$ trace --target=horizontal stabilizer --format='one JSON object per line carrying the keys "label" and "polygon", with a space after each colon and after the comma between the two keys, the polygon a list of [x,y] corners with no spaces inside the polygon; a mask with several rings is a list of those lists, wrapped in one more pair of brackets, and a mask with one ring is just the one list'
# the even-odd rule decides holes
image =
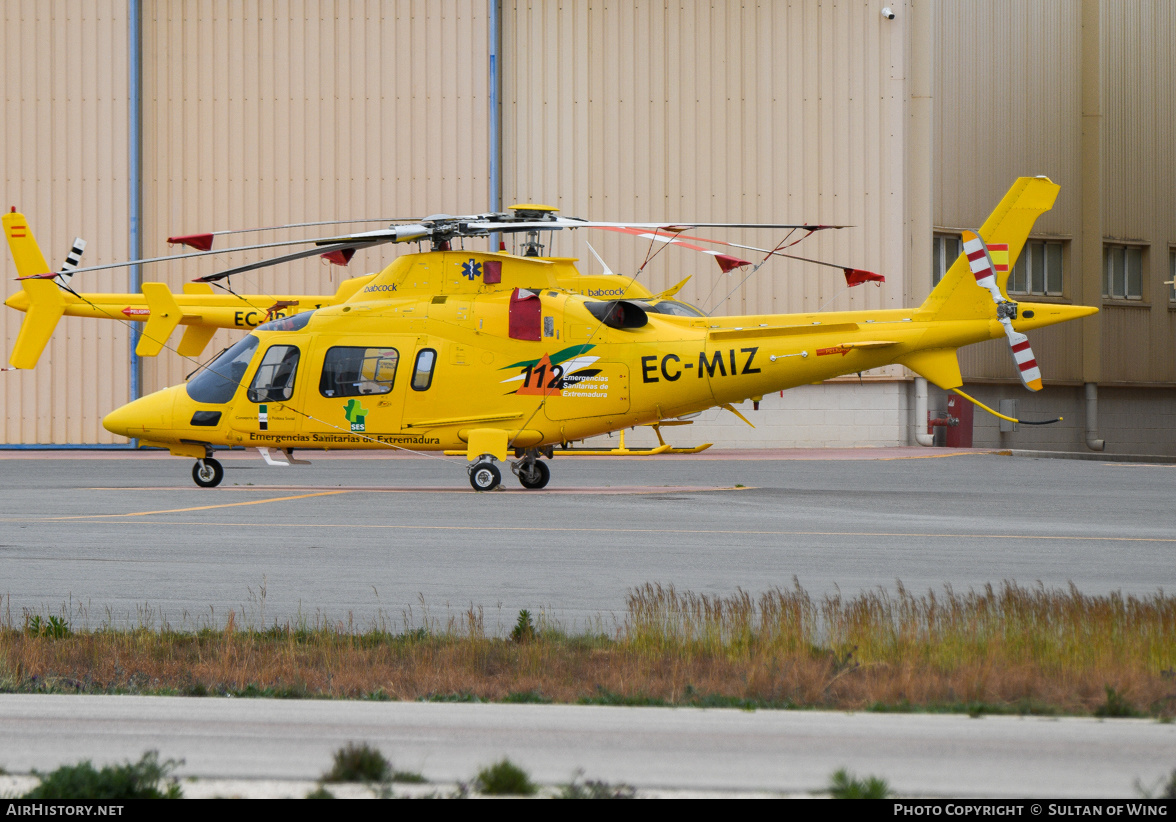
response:
{"label": "horizontal stabilizer", "polygon": [[[200,356],[218,329],[214,326],[206,325],[187,325],[176,350],[180,356],[194,358]],[[183,293],[188,296],[205,295],[213,295],[213,289],[210,284],[189,282],[183,284]]]}
{"label": "horizontal stabilizer", "polygon": [[181,357],[199,357],[218,329],[214,326],[202,325],[188,325],[185,330],[176,350]]}

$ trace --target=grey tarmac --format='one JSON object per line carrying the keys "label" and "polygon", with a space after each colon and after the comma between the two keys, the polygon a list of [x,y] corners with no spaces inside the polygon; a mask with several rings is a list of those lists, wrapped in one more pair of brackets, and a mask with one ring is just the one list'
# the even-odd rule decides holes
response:
{"label": "grey tarmac", "polygon": [[[255,458],[227,455],[225,485],[206,491],[188,484],[189,462],[150,454],[0,452],[0,553],[6,618],[18,622],[23,612],[68,613],[73,623],[220,625],[231,608],[248,624],[327,619],[399,629],[484,606],[488,629],[507,631],[520,607],[542,612],[571,629],[610,629],[624,614],[626,593],[649,580],[713,595],[799,583],[815,595],[904,585],[911,590],[978,587],[1003,581],[1147,595],[1174,586],[1176,518],[1169,500],[1176,465],[1075,461],[916,449],[719,453],[649,459],[556,458],[550,490],[473,493],[459,459],[331,455],[306,468],[267,469]],[[548,785],[569,781],[575,773],[664,791],[805,793],[822,789],[836,768],[885,777],[905,796],[1135,797],[1135,780],[1153,787],[1176,766],[1176,726],[1149,721],[640,708],[14,695],[0,696],[1,767],[19,773],[89,757],[99,762],[136,759],[148,748],[186,761],[181,773],[207,779],[314,779],[327,768],[332,750],[352,740],[378,744],[396,765],[445,784],[468,779],[484,764],[508,755]]]}
{"label": "grey tarmac", "polygon": [[[0,765],[10,772],[43,771],[88,757],[98,764],[137,760],[145,750],[156,749],[162,757],[185,760],[177,774],[207,780],[314,780],[330,767],[332,753],[347,743],[365,741],[379,748],[398,770],[416,771],[434,783],[470,782],[478,770],[506,756],[544,785],[567,784],[581,771],[584,778],[694,794],[768,792],[794,795],[821,792],[836,769],[885,778],[898,794],[909,797],[993,797],[1138,798],[1135,782],[1152,789],[1176,766],[1176,725],[1144,720],[1063,719],[784,711],[548,705],[465,704],[115,696],[7,695],[0,699],[0,737],[6,741]],[[282,793],[279,785],[267,788],[271,795]]]}
{"label": "grey tarmac", "polygon": [[1076,586],[1081,592],[1149,594],[1176,584],[1176,509],[1170,503],[1176,465],[1026,458],[911,448],[821,452],[723,453],[641,459],[556,457],[550,491],[524,491],[508,474],[502,491],[478,494],[469,489],[462,459],[428,457],[360,458],[334,453],[306,467],[268,468],[255,456],[228,455],[224,485],[202,490],[189,483],[190,461],[165,456],[0,452],[4,505],[0,517],[0,565],[4,572],[4,608],[19,616],[25,608],[95,625],[108,621],[167,620],[172,626],[221,623],[231,608],[248,624],[324,619],[400,629],[482,607],[488,630],[508,629],[520,608],[542,613],[571,630],[607,629],[623,617],[627,591],[648,581],[715,595],[800,584],[815,595],[904,585],[917,593],[951,584],[957,591],[1012,580],[1023,585]]}

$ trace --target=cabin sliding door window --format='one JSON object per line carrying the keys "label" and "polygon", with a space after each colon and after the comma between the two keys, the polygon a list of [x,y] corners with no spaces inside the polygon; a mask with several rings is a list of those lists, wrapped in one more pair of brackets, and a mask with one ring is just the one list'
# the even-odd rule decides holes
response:
{"label": "cabin sliding door window", "polygon": [[290,399],[293,393],[295,379],[299,358],[299,348],[288,345],[274,345],[267,350],[258,368],[248,392],[248,399],[254,403],[276,402]]}
{"label": "cabin sliding door window", "polygon": [[399,357],[398,351],[393,348],[333,347],[326,353],[320,383],[320,393],[326,398],[386,394],[392,390]]}

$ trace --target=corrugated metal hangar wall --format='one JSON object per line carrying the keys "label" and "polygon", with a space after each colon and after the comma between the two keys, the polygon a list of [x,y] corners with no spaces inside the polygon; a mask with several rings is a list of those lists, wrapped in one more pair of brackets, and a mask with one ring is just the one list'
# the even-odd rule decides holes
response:
{"label": "corrugated metal hangar wall", "polygon": [[[848,223],[856,228],[813,238],[805,251],[887,274],[887,285],[845,291],[837,276],[794,264],[770,264],[745,284],[674,248],[658,256],[646,282],[655,292],[692,273],[683,296],[705,307],[740,313],[896,306],[921,300],[931,286],[931,237],[979,224],[1017,174],[1047,174],[1063,187],[1055,210],[1041,220],[1034,238],[1062,244],[1064,279],[1060,300],[1103,305],[1099,320],[1038,332],[1033,341],[1050,388],[1022,405],[1075,404],[1085,382],[1145,390],[1140,403],[1165,398],[1176,377],[1170,262],[1176,245],[1176,174],[1172,160],[1176,14],[1161,0],[1128,4],[1084,0],[1002,0],[607,3],[595,2],[501,3],[501,203],[491,203],[489,76],[491,5],[484,1],[144,2],[142,6],[142,253],[164,255],[169,234],[326,219],[410,218],[438,212],[464,213],[516,202],[544,202],[592,219],[714,219]],[[127,0],[9,0],[0,5],[5,73],[3,192],[29,219],[51,264],[59,263],[75,234],[87,238],[86,263],[112,262],[129,256],[130,51]],[[36,371],[0,374],[0,443],[113,443],[99,420],[130,395],[129,334],[125,325],[65,319]],[[906,441],[910,431],[902,369],[865,374],[865,383],[798,390],[799,400],[773,398],[780,425],[733,435],[741,445]],[[374,270],[395,253],[381,249],[343,269],[304,262],[257,274],[237,287],[279,293],[331,292],[342,277]],[[1103,240],[1142,250],[1142,294],[1102,297]],[[1018,396],[1007,352],[993,343],[962,355],[965,376],[995,396]],[[559,236],[553,251],[588,259],[587,238],[617,271],[635,270],[645,252],[638,242],[609,237]],[[143,392],[179,381],[195,366],[166,351],[143,361]],[[887,424],[854,433],[826,423],[846,406],[883,410]],[[173,287],[225,263],[215,258],[143,271]],[[85,274],[85,290],[128,290],[127,273]],[[1083,440],[1080,422],[1065,435],[1013,434],[1060,448]],[[22,315],[0,311],[0,336],[10,352]],[[237,336],[221,332],[210,351]],[[3,276],[16,275],[5,252]]]}

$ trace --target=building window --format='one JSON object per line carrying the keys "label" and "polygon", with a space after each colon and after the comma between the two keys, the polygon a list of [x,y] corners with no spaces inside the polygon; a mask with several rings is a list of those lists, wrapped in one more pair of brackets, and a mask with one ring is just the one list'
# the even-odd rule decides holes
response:
{"label": "building window", "polygon": [[1169,298],[1170,302],[1176,302],[1176,249],[1169,249],[1169,274],[1168,283],[1170,288],[1169,293]]}
{"label": "building window", "polygon": [[1063,243],[1058,241],[1029,240],[1025,244],[1010,274],[1006,288],[1009,294],[1061,296],[1063,291]]}
{"label": "building window", "polygon": [[932,288],[937,285],[961,253],[962,247],[961,240],[958,235],[943,235],[935,234],[933,238]]}
{"label": "building window", "polygon": [[1143,248],[1138,246],[1104,244],[1103,298],[1114,299],[1141,300],[1143,295],[1142,288]]}

